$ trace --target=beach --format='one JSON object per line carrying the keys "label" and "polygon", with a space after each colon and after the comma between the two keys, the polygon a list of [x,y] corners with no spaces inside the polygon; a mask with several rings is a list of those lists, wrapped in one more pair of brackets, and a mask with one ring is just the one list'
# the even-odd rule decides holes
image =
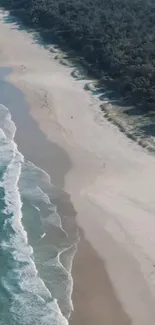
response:
{"label": "beach", "polygon": [[[99,101],[91,96],[90,92],[84,91],[85,80],[76,80],[71,75],[73,68],[61,65],[55,58],[55,54],[50,52],[37,40],[36,35],[18,27],[16,23],[9,20],[6,13],[1,12],[0,21],[0,29],[1,37],[0,52],[1,80],[3,80],[3,90],[1,94],[2,104],[9,108],[17,129],[15,139],[19,149],[25,158],[49,174],[55,187],[55,194],[54,199],[64,227],[71,237],[75,237],[76,229],[80,234],[80,238],[74,258],[72,271],[73,281],[73,291],[72,296],[74,308],[69,321],[71,325],[103,324],[114,325],[152,325],[155,320],[154,300],[155,296],[155,235],[154,175],[155,171],[154,157],[145,150],[130,140],[102,116]],[[48,238],[50,241],[50,230]]]}

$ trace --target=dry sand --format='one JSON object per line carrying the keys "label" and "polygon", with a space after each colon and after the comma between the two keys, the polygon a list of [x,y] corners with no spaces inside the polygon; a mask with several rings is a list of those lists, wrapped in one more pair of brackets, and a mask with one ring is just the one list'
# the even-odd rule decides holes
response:
{"label": "dry sand", "polygon": [[[0,65],[10,67],[14,70],[9,79],[14,85],[22,90],[31,107],[31,115],[38,123],[40,128],[47,138],[57,144],[67,152],[72,163],[72,167],[67,173],[65,179],[65,190],[71,195],[71,199],[77,212],[77,223],[83,231],[87,242],[83,238],[79,246],[79,250],[76,256],[73,269],[75,281],[75,289],[73,293],[73,297],[75,304],[75,312],[72,318],[72,324],[91,325],[89,324],[121,325],[131,324],[138,325],[151,325],[155,323],[155,310],[154,306],[155,286],[155,207],[154,199],[155,187],[154,177],[155,173],[155,159],[144,150],[128,139],[102,117],[97,100],[92,98],[90,94],[83,89],[85,81],[75,81],[70,74],[73,69],[61,65],[54,59],[54,55],[36,43],[35,38],[23,31],[18,31],[15,23],[4,23],[5,17],[1,13],[0,30],[1,39],[0,48]],[[105,265],[108,275],[105,270]]]}

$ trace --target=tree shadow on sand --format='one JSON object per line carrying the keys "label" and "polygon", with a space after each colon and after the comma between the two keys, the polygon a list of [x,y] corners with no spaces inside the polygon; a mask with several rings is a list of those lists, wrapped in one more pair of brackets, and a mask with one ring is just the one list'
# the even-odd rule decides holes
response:
{"label": "tree shadow on sand", "polygon": [[[100,107],[101,111],[107,112],[109,120],[120,128],[119,121],[113,121],[113,117],[111,117],[111,113],[107,104],[111,104],[112,106],[113,112],[123,113],[128,118],[136,117],[142,118],[139,120],[137,120],[137,126],[135,129],[135,135],[132,134],[131,138],[136,141],[136,132],[155,136],[155,127],[153,122],[146,126],[146,121],[151,120],[151,113],[149,117],[145,108],[139,105],[133,107],[132,99],[127,96],[124,98],[119,92],[115,90],[115,85],[113,82],[113,80],[106,75],[102,75],[101,79],[95,76],[92,65],[87,63],[80,53],[76,53],[71,49],[67,45],[62,39],[55,37],[51,30],[41,29],[23,22],[19,17],[14,17],[11,13],[3,17],[4,23],[8,24],[12,23],[12,29],[17,29],[20,31],[25,31],[32,36],[33,42],[34,44],[38,44],[48,50],[54,55],[53,58],[63,65],[68,66],[74,69],[70,72],[73,78],[78,81],[86,81],[84,87],[85,91],[89,91],[91,93],[92,97],[97,98],[100,102]],[[142,123],[141,127],[138,126],[139,122]],[[127,133],[126,132],[123,127],[123,132]]]}

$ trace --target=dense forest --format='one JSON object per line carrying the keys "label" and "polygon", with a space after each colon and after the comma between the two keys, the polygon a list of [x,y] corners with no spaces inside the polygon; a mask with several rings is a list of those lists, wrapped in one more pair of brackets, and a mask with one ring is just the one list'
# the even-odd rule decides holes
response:
{"label": "dense forest", "polygon": [[105,74],[112,80],[114,88],[128,100],[133,102],[140,107],[146,112],[155,110],[155,0],[0,0],[0,5],[9,10],[14,15],[21,19],[24,23],[39,30],[44,37],[50,41],[56,40],[60,44],[67,44],[69,48],[74,50],[78,55],[82,56],[91,68],[93,73],[97,75],[102,81]]}

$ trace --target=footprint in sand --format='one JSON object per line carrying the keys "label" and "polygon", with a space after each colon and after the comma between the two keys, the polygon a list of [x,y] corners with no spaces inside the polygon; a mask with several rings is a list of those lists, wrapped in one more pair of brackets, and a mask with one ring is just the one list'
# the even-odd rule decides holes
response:
{"label": "footprint in sand", "polygon": [[21,70],[24,71],[26,70],[26,66],[22,65],[21,66]]}

